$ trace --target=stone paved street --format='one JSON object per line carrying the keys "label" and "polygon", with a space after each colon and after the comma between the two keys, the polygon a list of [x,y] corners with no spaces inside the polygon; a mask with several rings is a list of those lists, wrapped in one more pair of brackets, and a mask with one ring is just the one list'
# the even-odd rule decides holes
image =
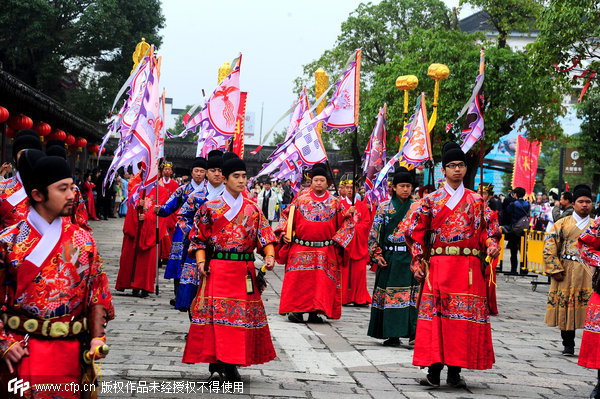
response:
{"label": "stone paved street", "polygon": [[[224,397],[247,398],[281,397],[306,398],[493,398],[588,398],[597,372],[577,366],[577,357],[565,357],[560,354],[562,348],[559,330],[543,325],[547,286],[540,286],[536,292],[531,291],[529,278],[505,281],[502,277],[498,279],[498,299],[500,315],[492,318],[493,339],[496,356],[495,368],[485,371],[463,371],[469,390],[454,390],[443,385],[438,390],[418,386],[418,379],[425,374],[412,364],[412,351],[406,346],[395,348],[382,347],[381,342],[366,335],[370,312],[368,308],[343,307],[342,319],[320,325],[294,324],[277,314],[284,268],[277,266],[275,272],[266,274],[270,285],[263,297],[278,358],[270,363],[241,369],[243,381],[243,394],[175,394],[173,388],[189,382],[201,383],[209,378],[206,364],[186,365],[180,362],[189,325],[188,315],[173,310],[169,304],[172,294],[172,283],[161,278],[160,293],[144,299],[113,291],[116,319],[109,324],[108,335],[111,352],[102,365],[103,380],[108,383],[163,383],[161,393],[129,393],[103,392],[102,397],[170,398],[175,397]],[[112,219],[107,222],[91,222],[112,288],[117,276],[122,237],[121,231],[123,219]],[[374,273],[368,272],[369,290],[373,287]],[[577,331],[577,353],[582,331]]]}

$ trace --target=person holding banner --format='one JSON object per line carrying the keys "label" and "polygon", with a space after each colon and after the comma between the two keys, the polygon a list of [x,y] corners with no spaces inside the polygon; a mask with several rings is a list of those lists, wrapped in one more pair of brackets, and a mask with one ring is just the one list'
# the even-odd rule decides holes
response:
{"label": "person holding banner", "polygon": [[[177,223],[177,216],[174,212],[169,214],[167,218],[165,234],[161,237],[160,244],[160,261],[167,263],[170,256],[172,245],[172,239]],[[159,168],[160,170],[160,177],[158,181],[158,184],[166,189],[169,199],[178,190],[179,186],[178,182],[170,177],[173,175],[173,163],[163,160],[160,164]]]}
{"label": "person holding banner", "polygon": [[394,232],[402,221],[406,219],[412,205],[416,203],[411,198],[414,182],[413,175],[405,168],[401,167],[393,174],[391,200],[381,203],[378,207],[370,233],[369,242],[369,250],[372,262],[377,265],[371,312],[371,317],[367,334],[372,337],[385,340],[382,345],[389,346],[399,346],[401,337],[409,339],[409,345],[414,345],[417,323],[417,313],[416,302],[418,290],[418,284],[410,268],[412,257],[404,236],[395,236]]}
{"label": "person holding banner", "polygon": [[[205,179],[207,164],[205,158],[198,157],[194,161],[191,168],[192,181],[179,187],[170,196],[166,203],[161,206],[156,205],[154,210],[157,215],[162,218],[167,217],[176,213],[177,222],[172,237],[171,251],[168,260],[164,276],[165,279],[174,279],[174,294],[175,298],[177,295],[184,255],[184,242],[190,230],[193,220],[194,214],[188,211],[189,207],[184,206],[190,196],[200,191],[205,189],[206,183]],[[171,305],[175,305],[176,300],[172,298]]]}
{"label": "person holding banner", "polygon": [[32,130],[22,130],[15,137],[12,148],[12,156],[17,172],[15,176],[0,182],[0,228],[5,228],[26,219],[29,208],[29,203],[27,197],[18,168],[18,161],[22,153],[28,149],[33,149],[42,150],[42,145],[41,140],[36,132]]}
{"label": "person holding banner", "polygon": [[339,319],[341,315],[341,266],[343,262],[341,248],[347,247],[354,235],[354,222],[352,218],[354,206],[345,211],[339,199],[328,193],[328,173],[325,165],[319,163],[314,165],[311,171],[311,187],[293,199],[292,205],[283,212],[280,222],[275,231],[280,240],[278,255],[278,263],[286,264],[279,310],[280,315],[288,314],[288,319],[293,322],[303,322],[303,313],[308,313],[308,323],[321,323],[325,322],[317,315],[324,314],[331,319]]}
{"label": "person holding banner", "polygon": [[578,364],[584,367],[597,370],[597,382],[589,398],[600,399],[600,289],[600,219],[595,219],[579,238],[578,243],[581,260],[587,267],[593,269],[592,285],[593,291],[590,299],[587,305],[587,310],[579,354]]}
{"label": "person holding banner", "polygon": [[276,238],[267,220],[258,206],[243,195],[247,185],[246,166],[243,160],[236,157],[224,161],[222,169],[226,187],[222,195],[202,205],[196,215],[189,236],[190,241],[189,254],[195,259],[202,284],[191,308],[191,323],[183,356],[182,363],[210,363],[211,381],[241,382],[237,367],[269,362],[276,357],[271,337],[266,314],[261,297],[261,290],[265,288],[258,285],[254,263],[254,250],[264,255],[266,270],[272,270],[274,265],[274,246]]}
{"label": "person holding banner", "polygon": [[[193,219],[200,208],[205,202],[214,200],[223,194],[225,187],[223,180],[222,168],[224,160],[223,152],[216,150],[212,150],[208,155],[206,176],[207,182],[201,190],[196,191],[189,195],[186,203],[182,207],[181,213],[187,215],[190,219],[190,230],[193,223]],[[190,242],[187,234],[184,238],[182,255],[184,260],[181,269],[180,281],[176,296],[175,309],[182,311],[188,311],[193,300],[196,296],[199,283],[199,279],[195,258],[188,255],[188,250]]]}
{"label": "person holding banner", "polygon": [[106,323],[114,318],[114,310],[108,282],[95,244],[89,232],[70,222],[74,204],[71,169],[65,160],[59,157],[32,153],[28,150],[19,161],[19,170],[29,169],[31,173],[23,174],[23,185],[31,205],[27,218],[0,232],[0,296],[4,299],[0,320],[0,353],[2,357],[0,368],[0,397],[12,397],[5,390],[10,380],[21,379],[26,390],[23,395],[28,398],[80,398],[82,378],[82,355],[91,355],[100,360],[105,355],[95,351],[106,344]]}
{"label": "person holding banner", "polygon": [[413,259],[412,270],[416,279],[422,284],[422,290],[417,301],[420,305],[413,359],[413,365],[428,367],[428,374],[420,381],[421,385],[440,387],[440,374],[444,365],[448,366],[447,384],[453,387],[462,388],[467,386],[461,375],[461,368],[476,369],[490,369],[495,361],[492,341],[490,320],[484,276],[487,258],[496,258],[500,252],[498,243],[501,233],[496,217],[478,194],[464,187],[463,180],[467,170],[465,154],[455,142],[445,143],[442,152],[442,171],[446,181],[443,187],[426,196],[411,215],[406,228],[398,230],[396,234],[403,235],[409,239]]}
{"label": "person holding banner", "polygon": [[371,297],[367,289],[367,281],[366,274],[369,257],[369,249],[368,247],[369,235],[373,221],[373,214],[370,206],[365,201],[361,200],[357,190],[358,184],[353,183],[352,177],[348,174],[346,180],[340,183],[340,188],[344,182],[345,188],[345,196],[340,195],[342,206],[346,210],[353,206],[353,202],[351,199],[353,192],[356,194],[354,205],[356,209],[355,216],[355,231],[354,236],[349,244],[344,250],[342,272],[342,305],[347,305],[352,303],[356,306],[368,306],[372,301]]}
{"label": "person holding banner", "polygon": [[[166,189],[159,185],[158,198],[155,189],[149,190],[147,194],[142,193],[137,205],[128,204],[128,209],[123,228],[124,233],[120,263],[115,289],[122,292],[126,289],[133,289],[133,296],[147,297],[154,289],[157,271],[156,266],[156,216],[154,209],[154,205],[164,203],[168,198],[168,193]],[[141,182],[141,172],[129,181],[129,198],[137,191]],[[159,237],[164,236],[166,229],[166,220],[162,218],[159,222]]]}
{"label": "person holding banner", "polygon": [[580,261],[577,245],[579,237],[586,231],[591,221],[590,215],[592,208],[592,196],[591,189],[585,185],[577,185],[573,192],[573,214],[558,220],[553,226],[544,243],[544,262],[546,274],[552,277],[547,300],[547,308],[544,321],[549,327],[556,327],[560,329],[563,347],[562,355],[573,356],[575,344],[575,330],[584,328],[588,302],[592,295],[592,272],[590,268]]}

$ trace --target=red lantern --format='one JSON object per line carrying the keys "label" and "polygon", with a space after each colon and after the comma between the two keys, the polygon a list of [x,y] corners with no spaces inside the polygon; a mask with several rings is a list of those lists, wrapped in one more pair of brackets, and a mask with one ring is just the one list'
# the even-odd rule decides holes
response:
{"label": "red lantern", "polygon": [[9,111],[5,108],[0,106],[0,123],[3,123],[7,121],[9,117]]}
{"label": "red lantern", "polygon": [[87,141],[85,138],[79,137],[77,137],[75,142],[74,145],[77,149],[78,152],[82,152],[82,149],[87,145]]}
{"label": "red lantern", "polygon": [[95,144],[89,144],[87,147],[89,153],[93,154],[95,155],[99,153],[100,147],[99,145]]}
{"label": "red lantern", "polygon": [[65,142],[68,146],[72,146],[74,145],[76,140],[75,137],[67,133],[66,135]]}
{"label": "red lantern", "polygon": [[13,139],[15,137],[16,133],[12,128],[8,127],[6,129],[6,136],[11,139]]}
{"label": "red lantern", "polygon": [[41,140],[44,141],[44,137],[50,135],[51,131],[51,127],[49,124],[39,121],[41,122],[36,122],[33,127],[33,130],[37,132],[40,136]]}
{"label": "red lantern", "polygon": [[339,169],[335,168],[337,169],[333,169],[333,173],[337,175],[339,173]]}
{"label": "red lantern", "polygon": [[59,129],[55,129],[52,133],[48,138],[50,140],[56,140],[65,141],[67,137],[67,134],[63,131]]}
{"label": "red lantern", "polygon": [[22,114],[11,116],[8,121],[9,128],[10,126],[13,130],[18,131],[26,129],[31,129],[33,125],[33,123],[32,119],[27,116]]}
{"label": "red lantern", "polygon": [[101,154],[104,154],[106,152],[106,148],[102,148],[102,150]]}

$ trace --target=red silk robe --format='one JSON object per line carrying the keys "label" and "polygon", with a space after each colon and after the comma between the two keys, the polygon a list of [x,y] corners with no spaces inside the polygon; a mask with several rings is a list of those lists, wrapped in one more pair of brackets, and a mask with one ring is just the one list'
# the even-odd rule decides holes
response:
{"label": "red silk robe", "polygon": [[[140,233],[138,252],[134,270],[134,258],[139,221],[136,207],[129,204],[123,228],[124,235],[120,262],[120,266],[115,288],[119,291],[127,289],[141,289],[153,293],[156,276],[156,215],[153,209],[156,204],[156,192],[154,188],[150,194],[146,194],[144,208],[144,219]],[[159,186],[159,204],[164,203],[168,198],[168,193],[164,187]],[[166,218],[159,218],[159,237],[165,236],[166,228]],[[130,189],[130,193],[137,189],[137,185]]]}
{"label": "red silk robe", "polygon": [[421,267],[420,260],[424,257],[425,234],[430,228],[436,232],[436,238],[433,247],[437,255],[431,257],[419,310],[413,364],[420,366],[429,366],[436,363],[472,369],[490,369],[495,361],[492,343],[486,285],[481,269],[481,261],[477,256],[455,255],[444,255],[444,247],[476,249],[485,253],[488,245],[496,245],[501,234],[496,217],[478,194],[466,189],[453,210],[446,206],[452,196],[442,187],[424,198],[405,223],[400,224],[397,233],[410,238],[413,258],[412,272]]}
{"label": "red silk robe", "polygon": [[[57,219],[42,236],[28,218],[0,233],[0,297],[4,299],[9,312],[22,315],[42,323],[46,320],[69,322],[88,315],[89,308],[94,305],[101,305],[106,309],[109,320],[115,317],[107,278],[103,271],[102,262],[90,233],[62,218]],[[77,337],[56,338],[52,339],[31,334],[27,344],[29,354],[17,364],[17,377],[29,382],[32,388],[25,397],[42,398],[79,398],[81,393],[62,387],[53,392],[47,391],[41,392],[35,388],[37,384],[81,384],[80,359],[82,355],[81,345]],[[24,334],[11,329],[0,320],[0,352],[4,353],[12,344],[24,340]]]}
{"label": "red silk robe", "polygon": [[0,229],[6,228],[26,219],[29,209],[29,202],[23,186],[18,175],[0,182]]}
{"label": "red silk robe", "polygon": [[[372,302],[371,297],[367,289],[367,280],[366,276],[367,264],[369,260],[369,250],[368,245],[370,230],[373,223],[374,213],[370,211],[365,201],[357,200],[355,203],[356,213],[354,218],[355,228],[354,236],[349,244],[344,250],[342,274],[342,304],[345,305],[351,303],[358,305],[366,305]],[[340,201],[345,210],[349,209],[353,204],[346,198]]]}
{"label": "red silk robe", "polygon": [[[161,235],[161,244],[160,252],[161,260],[168,259],[171,251],[172,242],[172,238],[175,228],[177,224],[177,214],[170,214],[166,219],[166,229],[163,235]],[[167,199],[180,187],[176,180],[171,179],[167,182],[161,177],[158,182],[159,186],[164,187],[167,192],[168,192]],[[161,202],[162,205],[166,200]]]}
{"label": "red silk robe", "polygon": [[[191,311],[192,320],[183,357],[183,363],[210,363],[221,362],[242,366],[265,363],[275,358],[276,354],[272,342],[266,314],[260,294],[256,286],[256,273],[253,261],[239,261],[212,259],[204,293],[204,305],[200,307],[201,290],[192,304]],[[276,238],[267,220],[255,203],[244,197],[242,207],[230,222],[224,217],[230,207],[221,196],[202,205],[194,219],[194,223],[189,235],[190,243],[189,254],[193,259],[197,250],[206,248],[208,243],[217,251],[227,252],[250,253],[256,249],[260,251],[267,245],[275,242]],[[254,293],[248,294],[246,288],[246,278],[249,273],[253,277]]]}
{"label": "red silk robe", "polygon": [[[586,317],[579,354],[578,365],[594,369],[600,369],[600,296],[596,290],[592,295],[587,306]],[[580,237],[579,241],[581,261],[587,265],[596,268],[600,267],[600,219],[596,219]]]}
{"label": "red silk robe", "polygon": [[[310,247],[291,242],[289,250],[281,293],[279,313],[284,314],[292,312],[317,312],[323,314],[332,319],[339,319],[341,315],[341,265],[343,261],[341,251],[333,245],[322,247]],[[323,241],[332,239],[343,248],[347,247],[354,234],[354,224],[338,199],[328,192],[322,197],[317,197],[313,191],[310,189],[295,198],[292,203],[295,207],[293,227],[296,238],[309,241]],[[290,207],[284,210],[279,224],[276,229],[277,236],[282,239],[286,230]]]}

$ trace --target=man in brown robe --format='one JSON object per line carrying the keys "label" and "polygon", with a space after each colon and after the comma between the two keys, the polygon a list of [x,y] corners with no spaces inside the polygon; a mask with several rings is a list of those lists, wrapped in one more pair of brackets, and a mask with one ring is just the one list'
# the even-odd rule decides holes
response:
{"label": "man in brown robe", "polygon": [[583,328],[585,323],[587,304],[593,292],[592,287],[592,274],[585,264],[580,261],[577,245],[578,238],[586,230],[590,223],[590,213],[592,209],[592,196],[590,188],[585,185],[577,185],[573,193],[574,204],[574,211],[572,215],[561,219],[555,223],[545,241],[544,250],[544,260],[546,271],[552,278],[548,296],[547,309],[544,322],[549,326],[553,327],[557,326],[560,330],[564,348],[562,354],[568,356],[574,355],[575,337],[575,330]]}

